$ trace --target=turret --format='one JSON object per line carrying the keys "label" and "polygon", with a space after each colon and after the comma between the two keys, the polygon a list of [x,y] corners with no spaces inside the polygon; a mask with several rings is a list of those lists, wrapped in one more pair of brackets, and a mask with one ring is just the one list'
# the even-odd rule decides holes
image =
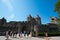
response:
{"label": "turret", "polygon": [[6,24],[6,19],[3,17],[4,18],[0,19],[0,26],[2,26]]}
{"label": "turret", "polygon": [[27,21],[32,21],[32,16],[30,14],[27,18]]}
{"label": "turret", "polygon": [[37,25],[38,24],[41,24],[41,20],[38,14],[35,18],[36,20]]}
{"label": "turret", "polygon": [[3,16],[2,21],[2,22],[6,23],[6,20]]}

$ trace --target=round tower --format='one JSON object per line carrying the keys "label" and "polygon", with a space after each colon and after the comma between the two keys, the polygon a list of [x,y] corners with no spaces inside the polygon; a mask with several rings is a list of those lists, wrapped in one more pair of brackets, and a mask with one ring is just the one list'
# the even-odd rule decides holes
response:
{"label": "round tower", "polygon": [[37,24],[41,24],[41,19],[38,14],[35,19],[36,19]]}
{"label": "round tower", "polygon": [[27,18],[27,21],[31,21],[32,20],[32,16],[30,14]]}
{"label": "round tower", "polygon": [[6,26],[6,19],[3,17],[1,20],[0,25],[5,26]]}
{"label": "round tower", "polygon": [[3,16],[2,21],[6,23],[6,20]]}

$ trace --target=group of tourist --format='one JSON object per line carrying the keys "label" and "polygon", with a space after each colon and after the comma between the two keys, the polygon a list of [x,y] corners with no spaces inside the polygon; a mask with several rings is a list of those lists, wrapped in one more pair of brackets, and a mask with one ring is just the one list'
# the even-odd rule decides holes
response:
{"label": "group of tourist", "polygon": [[13,38],[22,37],[28,37],[30,35],[31,36],[29,31],[19,32],[18,32],[6,31],[5,34],[6,32],[6,37],[8,40],[9,36]]}

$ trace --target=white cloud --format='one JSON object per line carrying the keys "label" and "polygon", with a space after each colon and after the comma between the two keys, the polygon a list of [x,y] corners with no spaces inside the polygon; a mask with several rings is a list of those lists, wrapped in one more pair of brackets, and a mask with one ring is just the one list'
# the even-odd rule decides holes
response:
{"label": "white cloud", "polygon": [[11,14],[8,18],[9,19],[14,19],[15,18],[15,14]]}
{"label": "white cloud", "polygon": [[8,7],[9,11],[13,11],[13,6],[10,0],[2,0],[3,3]]}

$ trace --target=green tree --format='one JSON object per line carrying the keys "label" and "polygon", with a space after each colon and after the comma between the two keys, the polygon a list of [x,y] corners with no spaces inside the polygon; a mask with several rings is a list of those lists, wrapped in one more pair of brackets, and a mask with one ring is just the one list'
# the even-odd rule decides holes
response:
{"label": "green tree", "polygon": [[58,14],[59,18],[58,19],[58,23],[57,23],[59,27],[59,31],[60,29],[60,0],[58,0],[56,4],[55,5],[55,10]]}
{"label": "green tree", "polygon": [[55,11],[58,12],[59,18],[60,20],[60,0],[58,0],[56,4],[55,5]]}

